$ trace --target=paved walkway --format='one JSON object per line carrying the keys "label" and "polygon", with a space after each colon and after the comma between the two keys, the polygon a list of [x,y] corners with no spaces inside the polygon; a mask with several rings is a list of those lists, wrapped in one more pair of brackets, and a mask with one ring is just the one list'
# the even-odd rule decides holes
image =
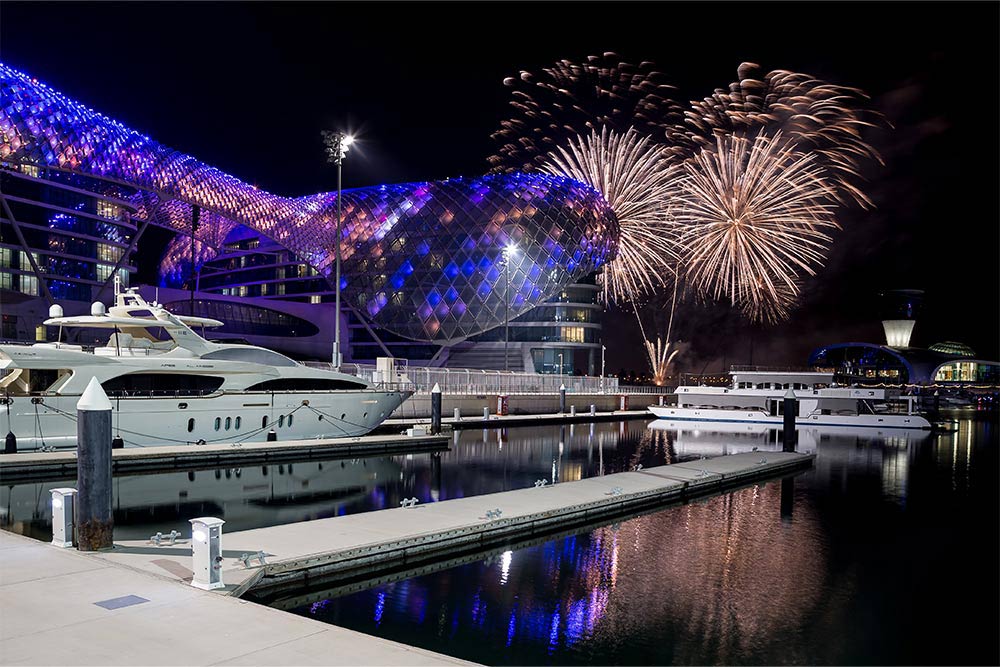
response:
{"label": "paved walkway", "polygon": [[[118,564],[94,554],[86,554],[0,531],[0,665],[451,665],[470,664],[454,658],[370,636],[223,595],[202,591],[167,577],[157,576]],[[130,601],[105,602],[130,596],[143,599],[140,603],[108,609],[97,604],[103,602],[110,607]]]}

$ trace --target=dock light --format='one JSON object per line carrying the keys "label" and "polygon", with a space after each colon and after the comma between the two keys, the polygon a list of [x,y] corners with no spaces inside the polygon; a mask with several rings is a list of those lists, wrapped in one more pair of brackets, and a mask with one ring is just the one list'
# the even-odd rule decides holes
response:
{"label": "dock light", "polygon": [[221,564],[223,559],[221,555],[221,542],[222,526],[226,521],[213,517],[201,517],[189,520],[192,526],[192,563],[193,577],[191,585],[202,590],[211,590],[225,587],[221,574]]}
{"label": "dock light", "polygon": [[74,531],[74,495],[78,493],[76,488],[57,488],[51,490],[52,500],[52,545],[64,548],[73,547]]}
{"label": "dock light", "polygon": [[335,333],[334,348],[332,356],[332,364],[335,369],[339,369],[341,365],[340,328],[341,306],[341,245],[343,240],[342,227],[342,164],[349,148],[355,141],[354,136],[338,131],[323,131],[323,136],[328,155],[328,161],[333,162],[337,168],[337,205],[335,259]]}

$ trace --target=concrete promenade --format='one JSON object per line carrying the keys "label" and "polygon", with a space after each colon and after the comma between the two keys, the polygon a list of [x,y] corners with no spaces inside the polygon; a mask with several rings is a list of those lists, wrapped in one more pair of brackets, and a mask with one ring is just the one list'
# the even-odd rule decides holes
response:
{"label": "concrete promenade", "polygon": [[227,596],[199,590],[179,583],[172,577],[157,575],[116,564],[100,556],[57,547],[0,530],[0,665],[460,665],[469,663]]}
{"label": "concrete promenade", "polygon": [[[597,412],[591,416],[589,409],[585,412],[579,411],[573,416],[569,412],[563,413],[490,415],[488,420],[481,415],[466,415],[457,420],[449,412],[442,415],[442,424],[451,427],[456,430],[482,428],[501,428],[505,427],[617,421],[640,419],[656,419],[655,415],[645,409],[638,410]],[[429,426],[432,421],[427,417],[417,418],[389,418],[378,428],[379,432],[398,430],[414,425]]]}

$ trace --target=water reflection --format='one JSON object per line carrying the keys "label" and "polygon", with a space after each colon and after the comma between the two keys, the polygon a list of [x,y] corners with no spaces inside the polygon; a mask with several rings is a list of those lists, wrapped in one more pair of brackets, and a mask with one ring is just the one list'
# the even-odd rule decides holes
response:
{"label": "water reflection", "polygon": [[[997,424],[966,419],[952,433],[872,432],[849,429],[801,429],[799,443],[817,454],[814,468],[798,476],[751,487],[526,548],[516,548],[485,560],[298,608],[297,613],[486,664],[799,664],[996,663],[997,587]],[[641,437],[635,449],[686,458],[782,448],[771,429],[705,425],[668,428],[660,420]],[[968,580],[957,580],[956,558]],[[940,638],[963,636],[959,643]]]}
{"label": "water reflection", "polygon": [[[672,460],[665,438],[651,435],[643,421],[460,431],[454,433],[451,451],[377,458],[295,462],[248,467],[123,476],[114,479],[115,536],[119,539],[143,539],[156,532],[190,531],[188,519],[198,516],[217,516],[225,519],[227,532],[399,506],[402,499],[416,496],[423,503],[533,486],[540,477],[554,483],[631,469],[640,462],[645,468]],[[51,539],[50,489],[75,484],[73,478],[0,486],[0,527],[44,540]]]}

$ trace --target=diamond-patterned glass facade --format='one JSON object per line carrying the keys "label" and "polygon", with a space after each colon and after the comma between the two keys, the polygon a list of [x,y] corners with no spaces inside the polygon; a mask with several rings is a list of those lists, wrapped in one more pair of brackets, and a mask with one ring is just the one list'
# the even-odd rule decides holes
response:
{"label": "diamond-patterned glass facade", "polygon": [[[561,287],[595,271],[614,256],[619,231],[615,216],[599,193],[582,183],[550,175],[517,173],[431,182],[390,185],[344,191],[341,228],[342,288],[345,301],[378,326],[411,339],[441,341],[461,339],[502,325],[507,307],[511,319],[555,295]],[[266,192],[180,152],[174,151],[64,96],[24,74],[0,63],[0,159],[91,175],[138,188],[131,201],[136,211],[132,217],[190,235],[193,205],[200,209],[195,260],[200,264],[215,257],[228,233],[241,224],[275,240],[332,282],[335,262],[337,193],[288,198]],[[180,236],[167,248],[160,271],[167,278],[181,275],[190,260],[190,243]]]}

